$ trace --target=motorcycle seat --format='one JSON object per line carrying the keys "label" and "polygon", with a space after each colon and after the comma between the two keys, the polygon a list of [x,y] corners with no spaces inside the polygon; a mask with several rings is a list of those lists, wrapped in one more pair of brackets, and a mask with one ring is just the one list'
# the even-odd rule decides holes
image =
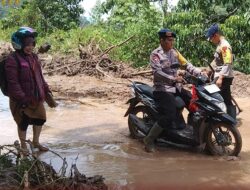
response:
{"label": "motorcycle seat", "polygon": [[153,88],[146,84],[137,84],[137,86],[144,94],[153,98],[154,97],[153,94]]}
{"label": "motorcycle seat", "polygon": [[[146,84],[142,83],[137,83],[137,88],[141,89],[139,90],[141,91],[146,95],[152,98],[154,98],[153,92],[153,88],[150,86]],[[183,99],[177,96],[176,98],[175,96],[175,100],[177,109],[181,109],[185,107],[185,104],[183,100],[181,100]]]}

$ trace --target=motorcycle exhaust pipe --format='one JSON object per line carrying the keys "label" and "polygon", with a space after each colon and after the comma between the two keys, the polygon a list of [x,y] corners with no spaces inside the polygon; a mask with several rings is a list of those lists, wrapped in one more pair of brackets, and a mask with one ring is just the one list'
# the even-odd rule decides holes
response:
{"label": "motorcycle exhaust pipe", "polygon": [[135,115],[133,114],[129,114],[128,120],[135,125],[135,127],[146,135],[149,131],[151,129],[147,127],[142,120]]}

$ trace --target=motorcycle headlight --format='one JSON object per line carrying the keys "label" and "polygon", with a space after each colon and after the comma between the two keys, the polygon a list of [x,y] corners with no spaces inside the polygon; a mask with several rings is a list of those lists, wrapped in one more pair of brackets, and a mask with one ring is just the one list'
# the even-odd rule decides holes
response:
{"label": "motorcycle headlight", "polygon": [[223,102],[214,101],[213,103],[218,107],[224,112],[225,112],[226,114],[227,110],[225,103]]}
{"label": "motorcycle headlight", "polygon": [[225,112],[226,114],[227,110],[225,103],[214,98],[205,94],[206,93],[201,92],[199,93],[209,101],[211,102],[218,107],[224,112]]}

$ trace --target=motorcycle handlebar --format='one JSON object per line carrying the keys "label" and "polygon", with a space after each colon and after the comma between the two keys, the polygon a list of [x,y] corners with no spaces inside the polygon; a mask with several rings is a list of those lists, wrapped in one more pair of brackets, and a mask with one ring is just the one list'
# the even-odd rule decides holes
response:
{"label": "motorcycle handlebar", "polygon": [[184,76],[183,75],[183,79],[187,82],[185,83],[197,85],[201,85],[209,82],[209,81],[208,77],[207,77],[203,75],[196,76],[189,74],[191,73],[186,72]]}

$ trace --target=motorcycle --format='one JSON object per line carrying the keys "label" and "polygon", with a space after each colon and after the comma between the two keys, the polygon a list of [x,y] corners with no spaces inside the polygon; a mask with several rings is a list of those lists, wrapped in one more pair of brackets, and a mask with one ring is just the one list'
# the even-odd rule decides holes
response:
{"label": "motorcycle", "polygon": [[[186,73],[184,77],[187,83],[192,84],[192,98],[188,107],[187,125],[185,122],[185,128],[181,128],[175,125],[165,127],[164,130],[156,140],[165,143],[171,143],[191,146],[194,147],[202,147],[213,155],[236,156],[240,153],[242,146],[242,140],[241,135],[236,126],[237,122],[226,113],[226,106],[222,97],[219,93],[220,89],[215,84],[207,83],[207,78],[202,76],[196,77]],[[144,138],[147,135],[154,124],[158,119],[160,115],[159,110],[159,106],[154,99],[152,87],[144,83],[132,81],[131,89],[133,94],[132,98],[128,100],[129,107],[124,117],[128,116],[128,125],[131,137],[138,139]],[[185,105],[184,101],[178,96],[175,98],[177,110],[179,113],[184,109]],[[183,124],[184,120],[180,118],[178,123]]]}

